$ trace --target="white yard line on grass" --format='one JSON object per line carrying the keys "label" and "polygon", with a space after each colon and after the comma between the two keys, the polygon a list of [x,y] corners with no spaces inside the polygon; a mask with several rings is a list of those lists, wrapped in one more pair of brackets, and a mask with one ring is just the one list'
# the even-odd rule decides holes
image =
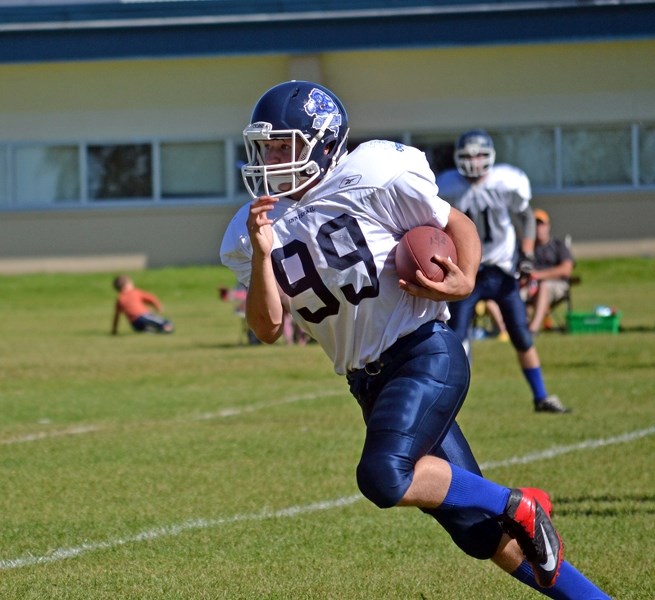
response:
{"label": "white yard line on grass", "polygon": [[[218,411],[192,415],[185,418],[177,418],[172,421],[177,423],[183,422],[208,420],[226,418],[254,412],[265,409],[305,401],[312,401],[327,397],[343,395],[343,391],[314,393],[295,396],[272,401],[238,407],[225,408]],[[89,424],[81,426],[72,427],[56,430],[45,430],[4,439],[0,439],[0,445],[9,445],[40,441],[52,438],[70,436],[97,432],[109,429],[109,426],[105,426]],[[157,422],[165,423],[165,419]]]}
{"label": "white yard line on grass", "polygon": [[151,540],[166,536],[175,536],[190,530],[205,529],[213,528],[222,525],[247,521],[259,521],[272,518],[293,517],[304,514],[349,505],[361,499],[361,495],[354,495],[333,500],[314,503],[309,505],[288,507],[275,511],[266,509],[257,513],[235,515],[228,517],[213,519],[196,519],[177,524],[146,530],[131,536],[98,542],[82,544],[76,547],[56,549],[43,556],[30,556],[14,559],[0,560],[0,569],[5,570],[53,562],[78,556],[84,553],[99,550],[109,549],[128,544]]}
{"label": "white yard line on grass", "polygon": [[327,392],[315,393],[289,397],[284,399],[263,403],[248,405],[241,407],[226,408],[215,412],[204,413],[190,417],[190,420],[208,420],[229,417],[254,412],[259,410],[289,404],[304,401],[311,401],[326,397],[343,395],[344,391]]}
{"label": "white yard line on grass", "polygon": [[65,429],[50,431],[45,431],[37,432],[0,440],[0,444],[8,445],[38,441],[51,438],[58,437],[78,435],[99,431],[103,429],[102,427],[94,425],[87,425],[85,426],[70,427]]}
{"label": "white yard line on grass", "polygon": [[[304,514],[350,505],[363,498],[358,494],[301,506],[294,506],[276,510],[265,510],[255,513],[237,515],[214,519],[197,519],[167,526],[146,530],[130,536],[92,543],[85,543],[75,547],[56,549],[44,555],[30,555],[13,559],[0,560],[0,570],[7,570],[49,563],[76,557],[84,553],[112,548],[167,536],[175,536],[190,530],[207,529],[238,522],[263,520],[273,518],[293,517]],[[524,464],[553,458],[564,454],[634,441],[655,434],[655,427],[647,428],[612,437],[585,441],[574,445],[558,446],[540,452],[482,464],[481,469],[487,470],[515,464]]]}
{"label": "white yard line on grass", "polygon": [[518,464],[524,464],[546,459],[553,458],[560,455],[582,450],[588,450],[605,446],[613,445],[632,441],[655,434],[655,426],[644,429],[626,433],[621,435],[605,438],[588,440],[575,444],[563,446],[555,446],[542,451],[499,461],[492,461],[480,464],[481,471]]}

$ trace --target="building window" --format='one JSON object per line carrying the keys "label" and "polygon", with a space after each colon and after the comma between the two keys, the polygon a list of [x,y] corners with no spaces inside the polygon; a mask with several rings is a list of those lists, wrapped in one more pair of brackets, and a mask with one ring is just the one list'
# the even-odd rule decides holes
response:
{"label": "building window", "polygon": [[151,200],[153,195],[152,156],[152,146],[148,144],[117,144],[115,145],[91,145],[87,147],[87,185],[89,200]]}
{"label": "building window", "polygon": [[19,205],[36,205],[41,206],[64,202],[79,201],[80,196],[79,173],[79,154],[77,146],[59,146],[25,145],[16,147],[14,151],[14,179],[13,183],[15,203]]}
{"label": "building window", "polygon": [[561,156],[562,172],[562,182],[564,187],[585,187],[627,185],[632,185],[632,172],[631,131],[629,126],[624,127],[582,128],[562,129],[562,152]]}
{"label": "building window", "polygon": [[[87,143],[0,143],[0,210],[81,206],[103,203],[133,204],[146,202],[154,204],[199,201],[240,202],[248,196],[239,171],[246,159],[245,147],[235,139],[155,140],[139,142]],[[530,127],[489,131],[496,147],[497,163],[508,163],[525,171],[534,189],[543,192],[608,188],[652,189],[655,185],[655,123],[627,125]],[[461,131],[445,131],[434,132],[375,134],[375,138],[401,141],[423,150],[436,176],[453,167],[454,144]],[[350,138],[348,149],[352,150],[365,139]]]}
{"label": "building window", "polygon": [[0,207],[8,207],[10,203],[10,197],[8,187],[8,162],[9,152],[7,146],[0,145]]}
{"label": "building window", "polygon": [[[493,139],[496,152],[496,162],[513,165],[526,172],[533,188],[543,191],[564,191],[571,189],[625,187],[642,187],[655,185],[655,126],[608,125],[585,127],[531,127],[508,130],[488,130]],[[446,169],[453,168],[452,155],[455,141],[464,130],[448,136],[443,133],[410,135],[410,143],[424,151],[437,178]]]}
{"label": "building window", "polygon": [[161,195],[163,199],[180,198],[203,198],[221,196],[227,194],[226,183],[226,159],[225,144],[217,142],[174,142],[176,143],[162,143],[160,152],[161,158]]}
{"label": "building window", "polygon": [[497,156],[497,162],[507,163],[515,166],[528,173],[532,187],[543,188],[552,188],[556,186],[555,136],[552,129],[540,128],[532,128],[519,131],[492,133]]}
{"label": "building window", "polygon": [[655,185],[655,126],[646,126],[640,128],[639,145],[639,185]]}
{"label": "building window", "polygon": [[[496,163],[505,163],[518,167],[527,173],[534,187],[547,188],[554,188],[556,184],[556,154],[555,137],[553,129],[543,128],[529,128],[520,130],[504,131],[498,131],[488,130],[493,140],[496,151]],[[444,171],[455,168],[453,156],[457,139],[465,130],[447,135],[417,135],[411,137],[411,144],[422,150],[426,155],[432,169],[438,177]]]}
{"label": "building window", "polygon": [[227,140],[214,140],[189,141],[156,141],[139,143],[39,144],[0,144],[0,208],[31,208],[76,203],[82,205],[99,202],[148,202],[221,199],[233,193],[240,197],[245,190],[233,173],[235,153],[245,154],[245,149],[236,150]]}

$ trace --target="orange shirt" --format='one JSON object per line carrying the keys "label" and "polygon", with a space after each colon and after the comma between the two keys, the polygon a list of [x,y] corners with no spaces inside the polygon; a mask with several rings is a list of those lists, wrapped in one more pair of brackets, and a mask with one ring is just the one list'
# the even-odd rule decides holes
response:
{"label": "orange shirt", "polygon": [[157,297],[140,289],[135,288],[124,291],[119,294],[116,303],[116,311],[125,313],[130,322],[147,313],[151,312],[149,305],[155,308],[158,312],[161,311],[161,305]]}

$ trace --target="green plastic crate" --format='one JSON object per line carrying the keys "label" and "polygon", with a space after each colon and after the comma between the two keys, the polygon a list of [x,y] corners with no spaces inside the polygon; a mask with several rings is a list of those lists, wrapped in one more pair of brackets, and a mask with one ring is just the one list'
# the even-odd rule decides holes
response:
{"label": "green plastic crate", "polygon": [[566,314],[567,330],[570,334],[607,333],[618,334],[619,330],[622,313],[620,311],[613,314],[605,316],[594,313],[570,312]]}

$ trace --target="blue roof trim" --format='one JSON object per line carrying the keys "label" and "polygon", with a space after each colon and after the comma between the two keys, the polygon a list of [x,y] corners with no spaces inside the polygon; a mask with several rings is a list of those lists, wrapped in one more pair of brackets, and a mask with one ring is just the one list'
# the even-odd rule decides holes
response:
{"label": "blue roof trim", "polygon": [[[475,6],[483,10],[498,10],[504,7],[525,8],[529,6],[538,6],[544,8],[580,4],[617,4],[616,0],[388,0],[278,0],[274,2],[270,0],[187,0],[86,0],[36,0],[21,2],[17,0],[0,0],[0,22],[81,21],[96,19],[130,19],[144,17],[170,18],[183,16],[214,15],[264,15],[277,14],[290,16],[295,14],[310,13],[369,11],[381,12],[391,9],[409,10],[416,9],[448,9],[455,12],[465,12]],[[649,0],[626,0],[630,2],[643,2]]]}
{"label": "blue roof trim", "polygon": [[[127,4],[93,4],[21,8],[0,6],[0,62],[34,62],[165,57],[317,52],[321,51],[406,48],[607,39],[654,38],[655,34],[655,1],[636,1],[617,4],[604,2],[491,0],[483,4],[469,0],[455,4],[452,0],[437,2],[387,2],[380,9],[380,2],[345,0],[320,3],[321,10],[311,10],[320,5],[316,2],[289,2],[273,3],[277,10],[262,0],[247,2],[229,0],[225,2],[166,2]],[[289,13],[290,4],[298,9]]]}

